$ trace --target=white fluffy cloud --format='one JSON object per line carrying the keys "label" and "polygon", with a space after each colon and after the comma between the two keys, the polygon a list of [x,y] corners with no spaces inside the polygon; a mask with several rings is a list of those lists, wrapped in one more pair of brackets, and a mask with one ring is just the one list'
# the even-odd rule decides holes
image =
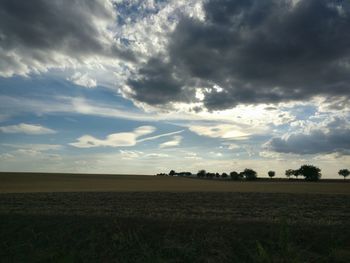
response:
{"label": "white fluffy cloud", "polygon": [[84,87],[89,88],[93,88],[97,86],[97,82],[96,79],[90,77],[87,73],[83,74],[79,72],[75,72],[70,78],[67,79],[73,82],[75,84]]}
{"label": "white fluffy cloud", "polygon": [[[117,2],[117,10],[121,10],[117,15],[119,20],[121,21],[119,25],[116,29],[116,34],[121,37],[127,40],[132,49],[143,55],[145,57],[149,57],[160,52],[164,52],[169,40],[169,32],[173,31],[178,22],[180,17],[185,14],[191,17],[195,17],[202,20],[204,15],[202,8],[202,0],[177,0],[161,1],[145,0],[125,1],[121,0]],[[122,9],[127,10],[127,12],[123,12]]]}
{"label": "white fluffy cloud", "polygon": [[16,125],[4,126],[0,127],[0,131],[4,133],[21,133],[25,134],[34,135],[51,134],[56,133],[56,131],[40,125],[30,124],[23,123]]}

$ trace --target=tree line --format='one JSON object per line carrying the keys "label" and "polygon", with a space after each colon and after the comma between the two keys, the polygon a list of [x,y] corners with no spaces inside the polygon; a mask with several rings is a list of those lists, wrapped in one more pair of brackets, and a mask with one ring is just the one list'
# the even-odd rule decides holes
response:
{"label": "tree line", "polygon": [[[199,170],[195,175],[190,172],[175,172],[175,170],[171,170],[168,174],[164,173],[157,174],[157,176],[195,176],[199,178],[203,178],[212,179],[216,178],[229,179],[237,181],[244,180],[248,181],[257,180],[258,176],[257,172],[252,169],[247,168],[240,172],[233,171],[229,173],[221,173],[223,174],[218,173],[208,172],[205,170]],[[320,180],[322,175],[321,173],[321,169],[315,166],[311,165],[302,165],[300,168],[295,170],[291,169],[286,170],[285,173],[286,176],[289,180],[293,175],[297,180],[300,175],[307,181],[316,181]],[[350,176],[350,171],[347,169],[342,169],[338,171],[339,175],[344,177],[344,181],[349,174]],[[275,171],[268,171],[268,176],[272,179],[276,175]]]}

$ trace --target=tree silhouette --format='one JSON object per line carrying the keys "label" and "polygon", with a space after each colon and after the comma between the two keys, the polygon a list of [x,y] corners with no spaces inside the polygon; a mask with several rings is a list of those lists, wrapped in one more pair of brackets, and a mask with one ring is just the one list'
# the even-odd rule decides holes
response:
{"label": "tree silhouette", "polygon": [[242,173],[246,180],[255,180],[257,179],[257,175],[256,171],[255,171],[252,169],[250,169],[246,168]]}
{"label": "tree silhouette", "polygon": [[173,176],[177,173],[173,170],[171,170],[169,173],[170,176]]}
{"label": "tree silhouette", "polygon": [[299,169],[295,170],[293,170],[293,174],[296,178],[297,180],[298,178],[298,176],[302,174],[299,173]]}
{"label": "tree silhouette", "polygon": [[272,179],[275,175],[275,171],[269,171],[268,174],[268,176]]}
{"label": "tree silhouette", "polygon": [[221,177],[223,178],[227,178],[228,176],[228,174],[224,172],[225,173],[222,173]]}
{"label": "tree silhouette", "polygon": [[350,175],[350,171],[347,169],[341,169],[341,171],[340,169],[338,173],[339,175],[344,177],[344,179],[345,181],[346,177]]}
{"label": "tree silhouette", "polygon": [[294,175],[295,173],[295,171],[291,169],[289,169],[285,171],[285,175],[289,178],[288,179],[290,179],[290,177]]}
{"label": "tree silhouette", "polygon": [[193,174],[190,172],[181,172],[176,174],[179,176],[190,176]]}
{"label": "tree silhouette", "polygon": [[206,176],[207,174],[205,170],[200,170],[199,172],[198,170],[197,177],[198,177],[202,178]]}
{"label": "tree silhouette", "polygon": [[232,171],[231,173],[230,171],[230,176],[232,180],[240,180],[242,178],[239,173],[235,172],[237,171]]}
{"label": "tree silhouette", "polygon": [[321,177],[321,169],[312,165],[302,165],[299,169],[295,171],[295,176],[300,175],[304,176],[305,180],[308,181],[318,181]]}
{"label": "tree silhouette", "polygon": [[214,173],[208,173],[207,176],[212,179],[213,178],[217,175]]}

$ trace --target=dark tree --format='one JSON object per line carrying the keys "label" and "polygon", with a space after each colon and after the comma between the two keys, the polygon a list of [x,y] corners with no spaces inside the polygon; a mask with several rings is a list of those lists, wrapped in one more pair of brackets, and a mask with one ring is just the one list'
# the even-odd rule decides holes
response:
{"label": "dark tree", "polygon": [[302,165],[299,169],[295,171],[295,175],[302,175],[305,179],[307,181],[318,181],[321,177],[321,169],[312,165]]}
{"label": "dark tree", "polygon": [[246,168],[243,172],[243,177],[244,175],[245,179],[250,181],[251,180],[255,180],[257,179],[257,175],[256,171],[255,171],[252,169],[250,169]]}
{"label": "dark tree", "polygon": [[178,176],[191,176],[192,175],[191,172],[182,172],[178,173]]}
{"label": "dark tree", "polygon": [[217,173],[214,175],[218,178],[221,176],[219,175],[221,174]]}
{"label": "dark tree", "polygon": [[350,171],[347,169],[341,169],[341,171],[340,169],[338,173],[339,175],[344,177],[344,179],[345,181],[346,177],[350,175]]}
{"label": "dark tree", "polygon": [[237,171],[232,171],[230,174],[231,179],[234,180],[240,180],[242,178],[239,173],[235,172]]}
{"label": "dark tree", "polygon": [[295,173],[295,171],[291,169],[289,169],[285,171],[285,175],[289,178],[288,179],[290,179],[290,177],[294,175]]}
{"label": "dark tree", "polygon": [[169,173],[170,176],[173,176],[177,173],[173,170],[171,170]]}
{"label": "dark tree", "polygon": [[202,178],[206,176],[207,174],[205,170],[200,170],[199,172],[198,170],[197,177],[198,177]]}
{"label": "dark tree", "polygon": [[240,172],[239,175],[239,176],[242,180],[245,176],[244,172]]}
{"label": "dark tree", "polygon": [[268,174],[268,176],[272,179],[275,175],[275,171],[269,171]]}
{"label": "dark tree", "polygon": [[211,172],[207,173],[207,177],[212,179],[213,178],[217,175],[214,173],[209,173]]}
{"label": "dark tree", "polygon": [[228,176],[228,174],[226,173],[222,173],[221,177],[223,178],[227,178]]}

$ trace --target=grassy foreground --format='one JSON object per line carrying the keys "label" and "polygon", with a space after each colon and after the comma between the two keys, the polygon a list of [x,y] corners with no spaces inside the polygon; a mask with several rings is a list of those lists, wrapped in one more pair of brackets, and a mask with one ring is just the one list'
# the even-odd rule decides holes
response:
{"label": "grassy foreground", "polygon": [[[17,178],[2,174],[0,178],[1,189],[0,200],[0,262],[259,262],[350,262],[350,196],[348,190],[349,184],[344,188],[337,183],[269,182],[214,182],[203,180],[180,178],[167,178],[131,176],[103,176],[99,178],[95,175],[53,175],[17,174]],[[69,192],[71,188],[77,192]],[[187,184],[187,188],[180,188]]]}

